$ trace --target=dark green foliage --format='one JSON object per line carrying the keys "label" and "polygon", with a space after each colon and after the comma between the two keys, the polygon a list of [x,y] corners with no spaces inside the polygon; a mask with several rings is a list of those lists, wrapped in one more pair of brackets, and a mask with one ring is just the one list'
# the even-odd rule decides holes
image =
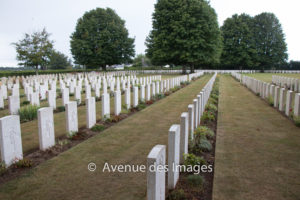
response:
{"label": "dark green foliage", "polygon": [[256,44],[257,58],[261,69],[270,69],[282,65],[286,63],[288,57],[287,52],[287,45],[285,41],[285,37],[280,23],[277,17],[272,13],[262,13],[254,17],[254,32]]}
{"label": "dark green foliage", "polygon": [[234,15],[230,18],[226,19],[221,29],[223,37],[223,50],[221,59],[222,67],[224,68],[239,69],[259,69],[263,70],[266,69],[277,68],[283,65],[287,66],[286,62],[288,57],[287,52],[287,47],[284,34],[280,23],[276,16],[272,13],[262,13],[254,17],[244,14],[238,15]]}
{"label": "dark green foliage", "polygon": [[[199,126],[195,131],[194,133],[195,137],[194,141],[195,140],[198,144],[200,142],[201,138],[210,138],[214,137],[215,134],[214,133],[211,129],[206,126]],[[199,140],[198,142],[196,141]]]}
{"label": "dark green foliage", "polygon": [[201,121],[206,122],[210,122],[215,120],[215,117],[213,113],[209,111],[204,111],[203,115],[201,117]]}
{"label": "dark green foliage", "polygon": [[65,106],[59,106],[56,108],[58,112],[64,112],[65,110]]}
{"label": "dark green foliage", "polygon": [[25,38],[16,43],[12,43],[16,48],[17,55],[17,59],[20,61],[19,65],[23,65],[25,67],[34,67],[37,71],[40,65],[41,69],[46,69],[47,64],[49,63],[49,59],[52,51],[53,45],[53,41],[50,41],[49,38],[50,34],[48,33],[47,32],[45,28],[40,32],[35,32],[31,35],[27,34],[25,34]]}
{"label": "dark green foliage", "polygon": [[143,103],[139,103],[137,107],[137,108],[139,111],[145,108],[146,108],[147,104],[146,106],[146,103],[142,102]]}
{"label": "dark green foliage", "polygon": [[193,154],[185,154],[184,157],[184,165],[189,166],[203,165],[207,163],[206,162],[203,157],[200,157]]}
{"label": "dark green foliage", "polygon": [[167,198],[167,200],[183,200],[187,199],[185,193],[183,189],[178,189],[180,190],[173,190],[169,195]]}
{"label": "dark green foliage", "polygon": [[216,113],[218,108],[213,104],[212,103],[208,103],[205,107],[206,110],[212,112],[212,113]]}
{"label": "dark green foliage", "polygon": [[251,27],[253,22],[251,16],[244,14],[239,15],[235,14],[230,18],[226,19],[221,29],[223,38],[223,50],[221,58],[221,63],[234,69],[250,69],[253,67],[257,66],[256,59],[256,54],[257,54],[255,46],[255,40],[253,31]]}
{"label": "dark green foliage", "polygon": [[18,160],[17,162],[13,164],[13,167],[18,168],[28,168],[32,166],[33,164],[34,163],[30,160],[31,159],[25,158],[21,160]]}
{"label": "dark green foliage", "polygon": [[100,132],[104,130],[105,128],[105,126],[98,124],[95,125],[90,129],[95,132]]}
{"label": "dark green foliage", "polygon": [[218,25],[216,13],[206,0],[188,0],[184,1],[172,0],[160,0],[156,2],[153,18],[153,28],[146,40],[147,50],[146,49],[147,55],[151,60],[153,64],[163,65],[164,64],[170,64],[181,65],[185,68],[189,65],[193,71],[195,65],[202,65],[218,63],[221,52],[221,46],[222,44],[220,31]]}
{"label": "dark green foliage", "polygon": [[28,100],[24,101],[23,100],[22,105],[26,105],[30,104],[30,101],[26,101]]}
{"label": "dark green foliage", "polygon": [[212,150],[212,146],[210,142],[206,139],[205,140],[204,138],[200,140],[199,148],[203,151],[208,152]]}
{"label": "dark green foliage", "polygon": [[53,50],[50,56],[50,60],[48,65],[50,69],[65,69],[72,66],[71,61],[67,56],[62,53],[58,51],[55,51]]}
{"label": "dark green foliage", "polygon": [[187,180],[188,184],[192,186],[202,186],[204,182],[204,177],[200,175],[188,175]]}
{"label": "dark green foliage", "polygon": [[33,105],[29,105],[27,106],[21,107],[19,111],[20,119],[21,122],[24,122],[31,121],[37,118],[37,110],[40,108],[37,106]]}
{"label": "dark green foliage", "polygon": [[97,68],[102,67],[102,69],[106,70],[106,65],[120,64],[130,62],[135,53],[134,48],[134,39],[129,38],[127,29],[125,27],[125,21],[120,18],[115,12],[115,11],[109,8],[104,9],[102,8],[97,8],[87,12],[78,21],[74,32],[71,36],[71,51],[76,63],[79,64],[84,65],[88,68]]}
{"label": "dark green foliage", "polygon": [[300,127],[300,117],[293,116],[293,118],[294,122],[297,127]]}
{"label": "dark green foliage", "polygon": [[6,166],[4,162],[0,162],[0,176],[5,173],[7,169],[6,170]]}
{"label": "dark green foliage", "polygon": [[267,100],[270,106],[273,106],[274,104],[274,100],[272,96],[268,96],[270,97],[267,97]]}

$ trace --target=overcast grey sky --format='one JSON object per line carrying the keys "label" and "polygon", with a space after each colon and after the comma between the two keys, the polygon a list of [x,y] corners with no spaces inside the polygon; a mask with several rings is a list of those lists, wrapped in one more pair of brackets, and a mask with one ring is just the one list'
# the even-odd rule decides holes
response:
{"label": "overcast grey sky", "polygon": [[[136,53],[144,53],[145,47],[144,42],[152,26],[152,14],[156,0],[0,0],[0,66],[16,66],[17,64],[15,48],[10,44],[23,38],[24,34],[42,30],[44,26],[48,32],[52,34],[50,38],[55,41],[54,48],[62,52],[71,57],[70,48],[70,34],[74,31],[77,19],[81,17],[85,12],[98,7],[104,8],[109,7],[115,10],[120,17],[126,21],[126,26],[131,37],[135,37],[135,41]],[[299,13],[300,4],[300,0],[211,0],[211,5],[217,11],[219,24],[222,25],[224,20],[236,13],[246,13],[253,16],[262,12],[273,12],[279,18],[286,36],[286,41],[288,45],[289,60],[300,60],[300,38],[300,30],[299,26],[300,12]]]}

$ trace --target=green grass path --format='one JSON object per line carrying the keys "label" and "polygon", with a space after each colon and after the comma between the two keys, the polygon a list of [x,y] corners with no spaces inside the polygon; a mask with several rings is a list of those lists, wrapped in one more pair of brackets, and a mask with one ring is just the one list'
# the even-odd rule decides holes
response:
{"label": "green grass path", "polygon": [[295,200],[300,198],[300,128],[297,128],[293,123],[252,93],[229,76],[221,76],[220,81],[220,92],[216,150],[213,196],[213,200],[261,200],[265,199],[274,200]]}
{"label": "green grass path", "polygon": [[[151,149],[157,144],[167,144],[168,136],[168,130],[172,124],[180,123],[180,116],[182,112],[187,112],[187,107],[201,90],[211,76],[206,75],[183,89],[161,100],[147,108],[135,114],[95,136],[37,167],[24,176],[5,184],[0,187],[0,199],[61,199],[131,199],[145,199],[146,195],[146,173],[114,173],[102,172],[103,166],[105,162],[112,164],[141,164],[146,165],[146,158]],[[97,170],[94,172],[88,172],[87,167],[89,162],[93,162],[97,164]]]}

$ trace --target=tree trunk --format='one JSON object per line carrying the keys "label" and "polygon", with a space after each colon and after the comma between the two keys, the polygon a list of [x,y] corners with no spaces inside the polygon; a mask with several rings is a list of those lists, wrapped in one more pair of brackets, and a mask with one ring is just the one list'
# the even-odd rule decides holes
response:
{"label": "tree trunk", "polygon": [[182,73],[185,74],[186,74],[186,67],[187,69],[186,65],[183,65],[182,69]]}
{"label": "tree trunk", "polygon": [[38,74],[38,64],[35,69],[36,73],[37,76]]}
{"label": "tree trunk", "polygon": [[190,67],[191,73],[194,73],[194,65],[193,63]]}

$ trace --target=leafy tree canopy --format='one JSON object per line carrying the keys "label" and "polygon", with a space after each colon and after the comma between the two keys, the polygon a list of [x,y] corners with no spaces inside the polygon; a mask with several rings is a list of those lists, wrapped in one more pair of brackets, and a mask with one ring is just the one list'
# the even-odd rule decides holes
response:
{"label": "leafy tree canopy", "polygon": [[193,71],[194,65],[202,65],[219,62],[221,50],[221,36],[217,21],[217,16],[214,10],[206,0],[187,0],[183,1],[173,0],[158,0],[155,6],[155,10],[153,16],[153,28],[146,40],[147,50],[147,55],[151,60],[153,64],[170,64],[190,66]]}
{"label": "leafy tree canopy", "polygon": [[134,39],[129,37],[127,29],[125,27],[125,21],[120,18],[115,12],[115,11],[109,8],[105,9],[101,8],[98,8],[85,13],[78,21],[76,26],[75,31],[71,36],[71,51],[74,58],[76,64],[84,65],[88,68],[94,68],[101,67],[106,70],[106,65],[120,64],[130,62],[135,53],[134,48]]}
{"label": "leafy tree canopy", "polygon": [[49,63],[48,65],[50,69],[67,69],[67,68],[72,66],[72,64],[70,58],[69,60],[67,56],[62,53],[58,51],[53,50],[51,54]]}
{"label": "leafy tree canopy", "polygon": [[53,41],[49,40],[49,38],[50,34],[48,33],[47,32],[45,28],[40,32],[35,32],[31,35],[26,33],[24,39],[23,39],[18,42],[13,44],[16,48],[17,56],[17,60],[21,61],[20,62],[19,65],[21,65],[25,67],[33,67],[37,69],[38,71],[39,67],[42,69],[46,69],[46,67],[49,62],[51,53],[52,53],[53,47]]}
{"label": "leafy tree canopy", "polygon": [[223,50],[221,60],[221,67],[225,68],[244,69],[266,69],[277,68],[282,65],[286,65],[287,57],[287,46],[285,42],[285,38],[279,21],[273,13],[262,13],[254,17],[245,14],[239,15],[234,15],[230,18],[226,19],[221,29],[224,43],[223,46]]}

